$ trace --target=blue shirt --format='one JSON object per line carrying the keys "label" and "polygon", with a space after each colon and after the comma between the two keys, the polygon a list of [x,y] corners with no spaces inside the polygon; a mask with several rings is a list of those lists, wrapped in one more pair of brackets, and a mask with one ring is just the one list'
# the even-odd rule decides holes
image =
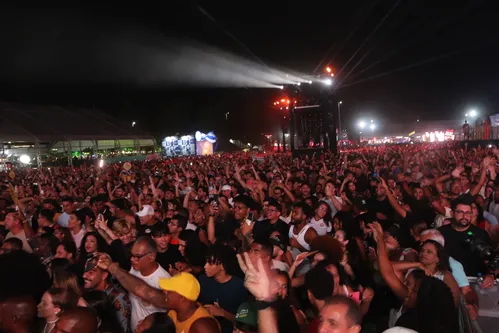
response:
{"label": "blue shirt", "polygon": [[466,275],[464,271],[463,265],[458,261],[451,257],[449,257],[449,264],[452,271],[452,274],[458,285],[461,288],[468,286],[469,286],[469,282]]}

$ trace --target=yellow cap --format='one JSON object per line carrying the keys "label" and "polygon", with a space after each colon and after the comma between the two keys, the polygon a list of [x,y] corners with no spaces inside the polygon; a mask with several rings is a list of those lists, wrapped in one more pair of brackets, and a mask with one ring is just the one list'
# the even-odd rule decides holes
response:
{"label": "yellow cap", "polygon": [[162,290],[175,292],[189,300],[196,301],[199,296],[200,292],[200,285],[198,281],[192,274],[183,272],[170,278],[159,278],[159,285]]}

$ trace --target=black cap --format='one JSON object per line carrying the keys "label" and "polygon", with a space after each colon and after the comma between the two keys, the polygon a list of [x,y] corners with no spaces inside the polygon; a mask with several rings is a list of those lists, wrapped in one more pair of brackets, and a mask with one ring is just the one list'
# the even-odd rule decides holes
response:
{"label": "black cap", "polygon": [[285,241],[283,236],[279,234],[276,234],[272,236],[269,238],[271,244],[278,247],[282,250],[285,251],[286,249]]}

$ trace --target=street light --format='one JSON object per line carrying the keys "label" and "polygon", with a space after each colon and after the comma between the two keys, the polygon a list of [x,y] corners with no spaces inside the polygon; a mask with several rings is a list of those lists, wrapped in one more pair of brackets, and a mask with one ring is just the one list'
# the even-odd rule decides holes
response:
{"label": "street light", "polygon": [[342,101],[339,101],[337,105],[338,109],[338,131],[339,135],[338,136],[338,140],[340,140],[342,139],[341,124],[341,107]]}
{"label": "street light", "polygon": [[231,112],[226,112],[225,114],[226,122],[228,120],[228,116],[230,113]]}
{"label": "street light", "polygon": [[469,113],[470,117],[474,117],[473,118],[477,116],[477,111],[475,109],[471,109]]}
{"label": "street light", "polygon": [[358,125],[362,130],[366,125],[367,124],[363,121],[360,121]]}
{"label": "street light", "polygon": [[370,128],[373,132],[375,128],[375,124],[373,122],[370,126]]}
{"label": "street light", "polygon": [[137,124],[136,123],[134,120],[132,123],[132,127],[133,127]]}

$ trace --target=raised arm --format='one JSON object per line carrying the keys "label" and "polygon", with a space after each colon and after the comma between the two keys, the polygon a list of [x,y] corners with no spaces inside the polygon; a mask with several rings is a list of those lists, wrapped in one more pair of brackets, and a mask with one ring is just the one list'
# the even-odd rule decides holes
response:
{"label": "raised arm", "polygon": [[125,289],[139,297],[143,300],[159,308],[167,309],[166,296],[161,290],[151,287],[141,279],[134,276],[119,267],[118,263],[113,263],[109,255],[103,254],[99,257],[98,266],[102,269],[109,271],[119,282]]}

